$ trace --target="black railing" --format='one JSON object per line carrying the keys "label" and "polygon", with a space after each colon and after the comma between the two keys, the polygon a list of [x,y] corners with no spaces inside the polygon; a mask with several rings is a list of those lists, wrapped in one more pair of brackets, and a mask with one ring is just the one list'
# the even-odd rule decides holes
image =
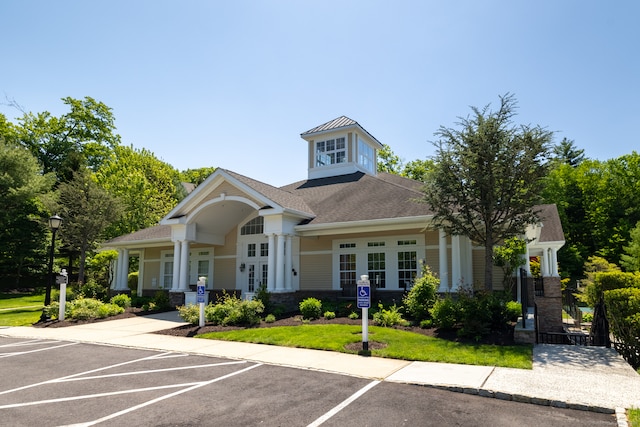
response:
{"label": "black railing", "polygon": [[542,278],[533,278],[532,281],[533,279],[534,292],[535,296],[544,296],[544,283]]}
{"label": "black railing", "polygon": [[559,344],[583,346],[588,346],[593,345],[591,337],[589,335],[580,333],[556,332],[538,332],[538,342],[542,344]]}

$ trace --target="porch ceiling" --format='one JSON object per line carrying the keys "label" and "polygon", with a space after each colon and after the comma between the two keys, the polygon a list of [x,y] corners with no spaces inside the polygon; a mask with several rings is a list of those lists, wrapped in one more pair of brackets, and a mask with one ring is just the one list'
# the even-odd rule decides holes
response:
{"label": "porch ceiling", "polygon": [[250,213],[255,211],[252,207],[242,202],[230,200],[226,200],[211,205],[204,208],[191,218],[189,219],[189,223],[196,223],[196,230],[197,234],[211,235],[223,237],[227,234],[237,225],[247,217]]}

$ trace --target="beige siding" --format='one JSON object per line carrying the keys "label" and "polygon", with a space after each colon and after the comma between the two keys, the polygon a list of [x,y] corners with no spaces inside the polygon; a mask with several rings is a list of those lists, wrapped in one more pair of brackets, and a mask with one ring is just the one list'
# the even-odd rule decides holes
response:
{"label": "beige siding", "polygon": [[226,182],[224,182],[213,191],[206,197],[202,201],[198,206],[199,206],[207,202],[220,196],[221,193],[225,193],[227,196],[231,196],[244,197],[256,203],[258,202],[249,196],[245,193],[234,186]]}
{"label": "beige siding", "polygon": [[428,230],[424,232],[425,238],[425,244],[428,246],[432,246],[434,245],[439,246],[439,231],[437,230]]}
{"label": "beige siding", "polygon": [[225,236],[225,242],[224,246],[215,246],[215,256],[236,256],[237,238],[238,231],[236,226]]}
{"label": "beige siding", "polygon": [[[157,260],[145,261],[144,264],[143,285],[143,289],[158,289],[160,282],[160,261],[158,258]],[[152,281],[154,277],[156,280],[156,285],[154,288]]]}
{"label": "beige siding", "polygon": [[426,249],[426,265],[430,268],[432,273],[439,277],[440,270],[439,257],[439,249]]}
{"label": "beige siding", "polygon": [[332,290],[332,254],[322,254],[320,255],[301,255],[300,260],[300,290]]}
{"label": "beige siding", "polygon": [[325,237],[321,237],[317,238],[300,238],[300,252],[321,251],[332,250],[332,239]]}
{"label": "beige siding", "polygon": [[[485,287],[484,279],[485,275],[484,270],[484,262],[485,249],[474,249],[473,254],[473,266],[474,288],[477,289],[484,289]],[[503,290],[503,279],[504,275],[501,268],[493,266],[493,290]]]}
{"label": "beige siding", "polygon": [[235,258],[224,258],[222,259],[215,259],[214,264],[214,276],[213,289],[235,289]]}

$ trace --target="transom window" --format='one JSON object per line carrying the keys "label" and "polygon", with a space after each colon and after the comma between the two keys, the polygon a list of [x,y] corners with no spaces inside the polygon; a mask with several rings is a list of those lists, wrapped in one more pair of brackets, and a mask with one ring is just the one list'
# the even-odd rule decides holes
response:
{"label": "transom window", "polygon": [[322,166],[347,162],[346,161],[346,146],[344,136],[339,138],[316,142],[316,166]]}
{"label": "transom window", "polygon": [[241,228],[241,235],[252,235],[263,234],[264,224],[264,218],[261,216],[259,216],[249,221],[243,226]]}
{"label": "transom window", "polygon": [[256,255],[256,244],[254,243],[249,243],[247,247],[247,256],[250,257],[255,257]]}

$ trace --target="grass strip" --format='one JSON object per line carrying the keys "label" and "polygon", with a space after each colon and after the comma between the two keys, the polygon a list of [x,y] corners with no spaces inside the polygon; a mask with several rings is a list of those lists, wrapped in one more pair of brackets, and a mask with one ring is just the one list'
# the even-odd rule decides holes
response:
{"label": "grass strip", "polygon": [[[371,326],[369,330],[369,343],[376,342],[387,344],[385,348],[372,350],[373,356],[406,360],[504,367],[527,369],[532,369],[532,345],[520,345],[506,346],[460,343],[395,329]],[[362,342],[361,327],[353,325],[336,325],[307,325],[264,328],[251,328],[209,333],[196,336],[199,338],[246,342],[333,351],[354,354],[358,352],[345,349],[346,344]]]}

